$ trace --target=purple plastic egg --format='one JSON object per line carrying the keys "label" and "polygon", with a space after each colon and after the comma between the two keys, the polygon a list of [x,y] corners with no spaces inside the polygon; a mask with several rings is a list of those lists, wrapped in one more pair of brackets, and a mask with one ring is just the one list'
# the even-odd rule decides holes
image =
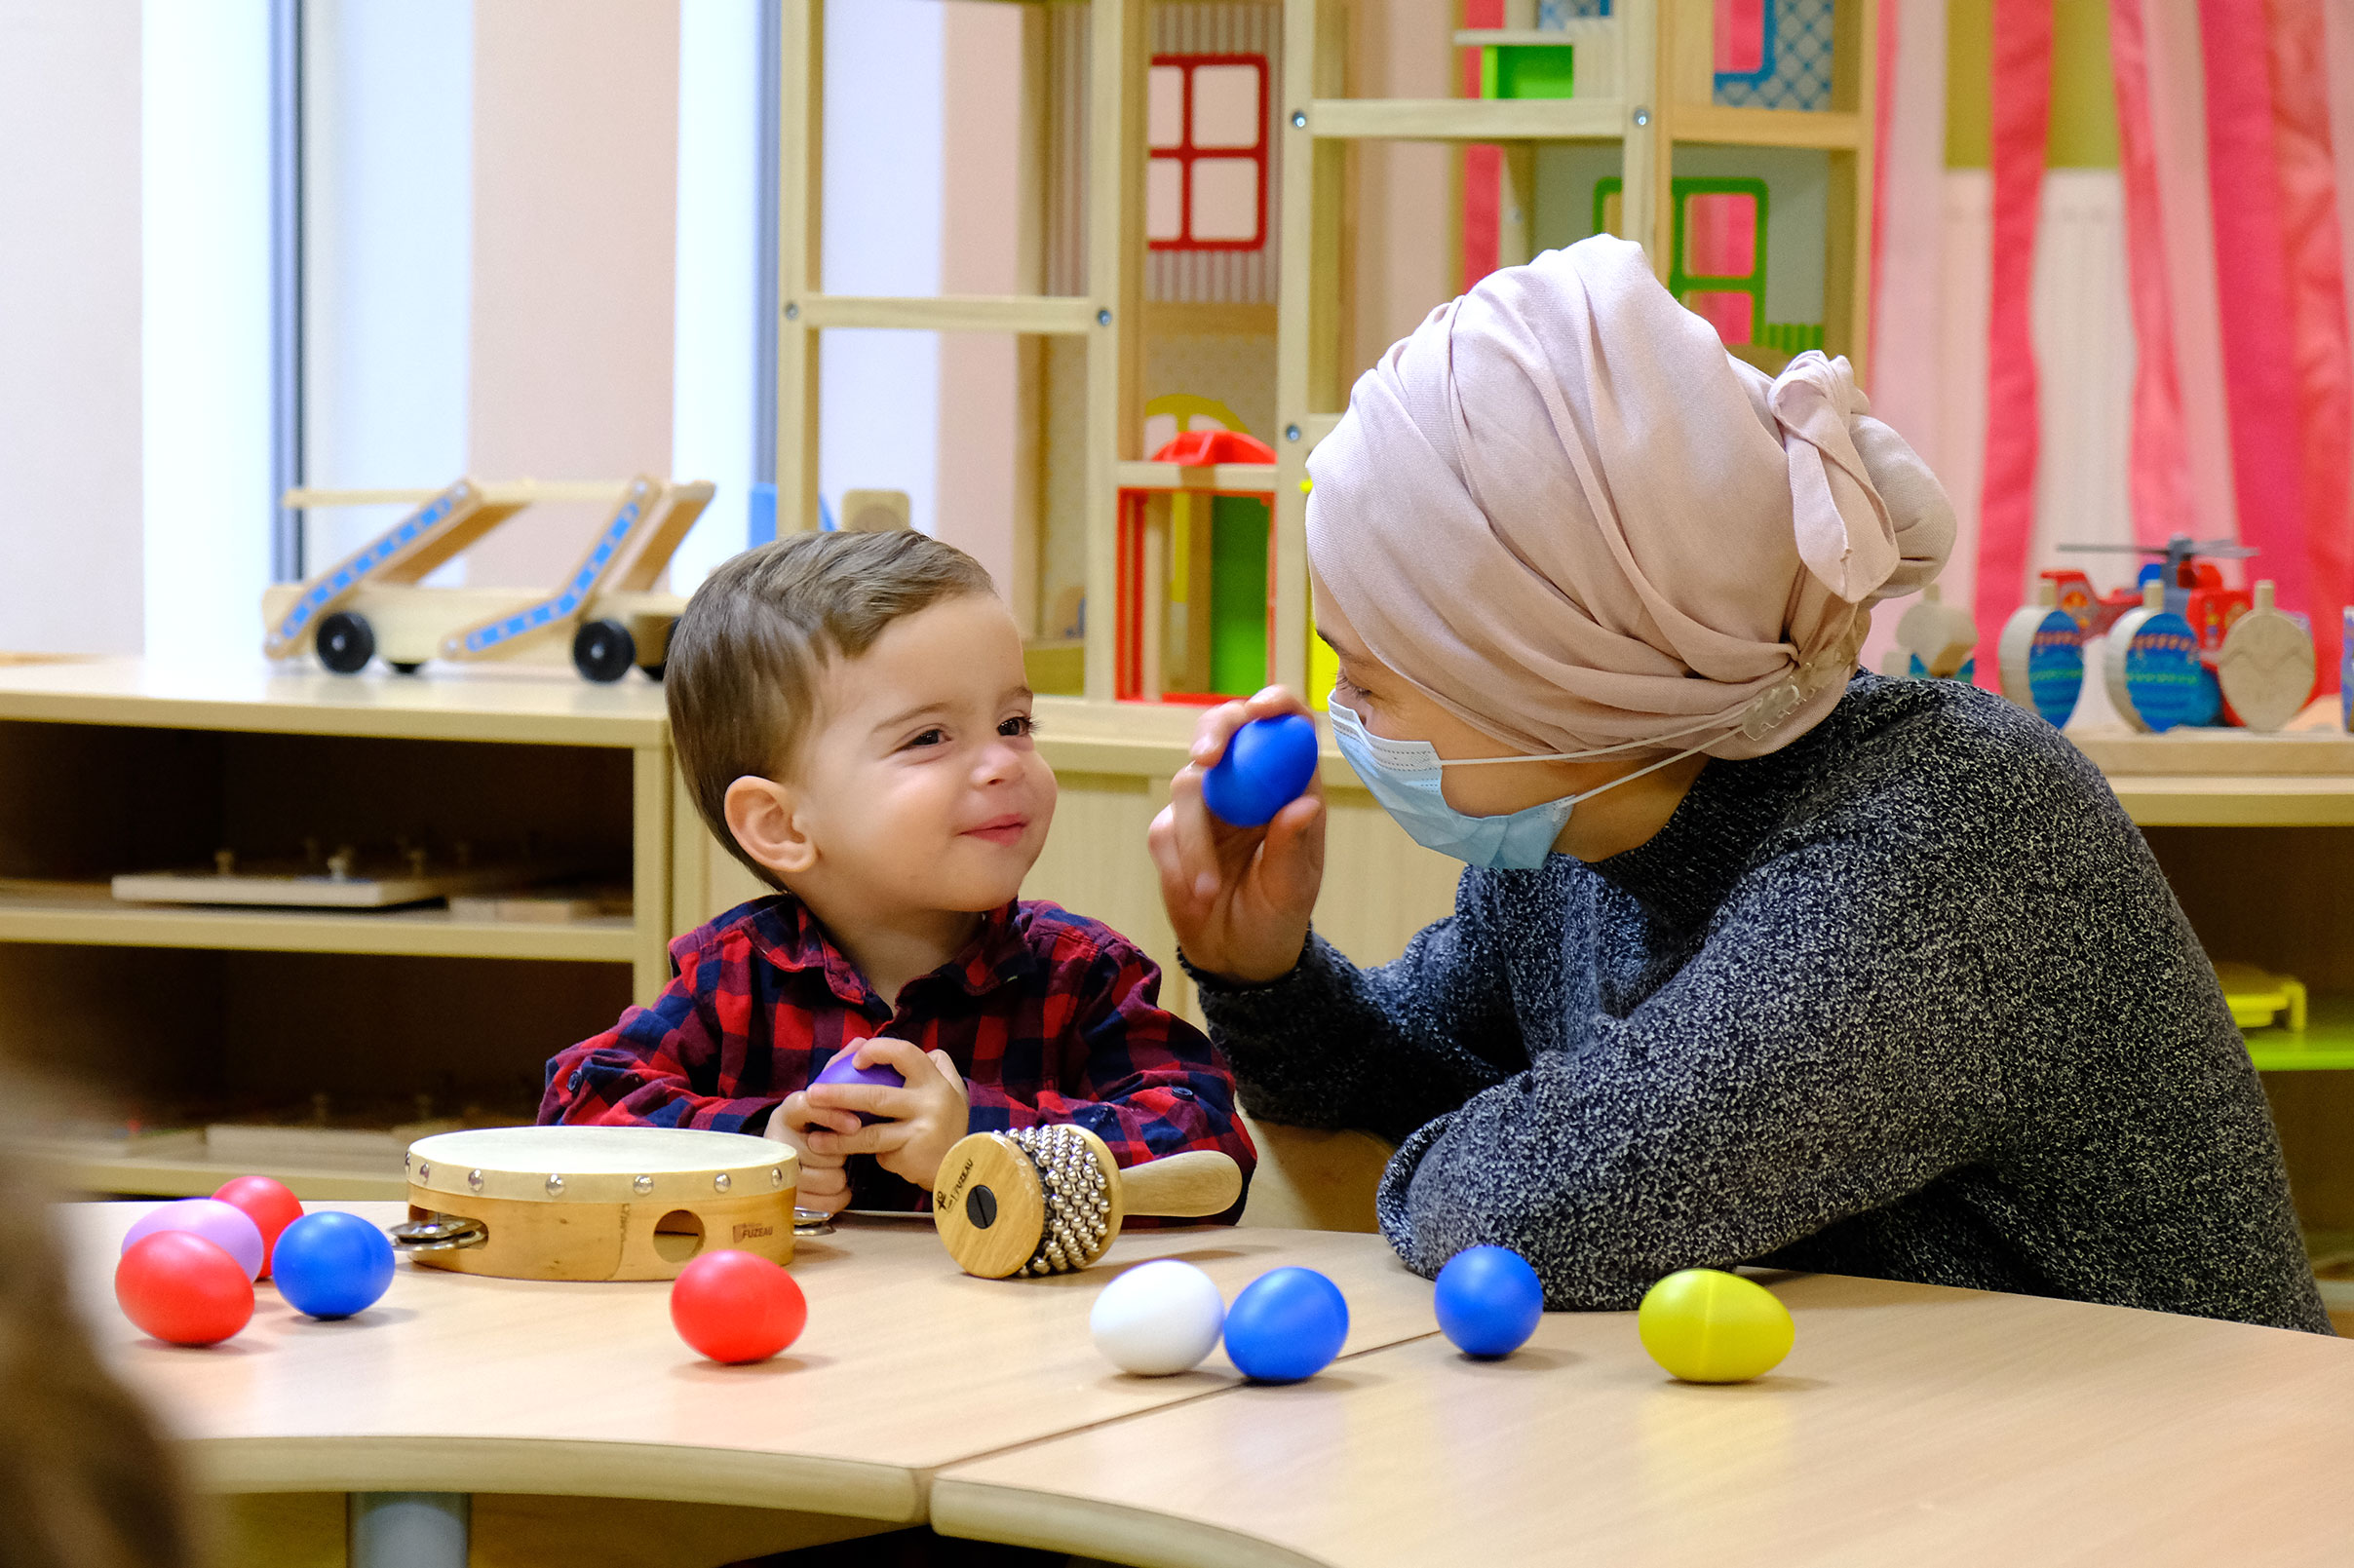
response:
{"label": "purple plastic egg", "polygon": [[267,1251],[259,1229],[246,1213],[226,1202],[210,1198],[188,1198],[160,1205],[135,1223],[123,1239],[124,1251],[146,1237],[163,1231],[187,1231],[213,1243],[233,1258],[251,1281],[259,1277]]}
{"label": "purple plastic egg", "polygon": [[[905,1087],[905,1076],[887,1063],[879,1062],[864,1067],[854,1065],[858,1050],[865,1041],[855,1041],[847,1044],[833,1055],[811,1081],[811,1088],[820,1085],[865,1085],[895,1089]],[[861,1122],[870,1125],[887,1119],[860,1111]]]}

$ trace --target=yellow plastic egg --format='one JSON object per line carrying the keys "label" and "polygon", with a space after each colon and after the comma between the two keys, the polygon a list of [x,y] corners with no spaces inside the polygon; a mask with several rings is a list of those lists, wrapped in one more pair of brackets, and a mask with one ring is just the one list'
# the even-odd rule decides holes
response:
{"label": "yellow plastic egg", "polygon": [[1794,1345],[1794,1326],[1789,1312],[1772,1293],[1748,1279],[1715,1269],[1688,1269],[1663,1278],[1644,1294],[1637,1318],[1642,1347],[1660,1366],[1680,1380],[1697,1383],[1729,1383],[1757,1378],[1781,1362]]}

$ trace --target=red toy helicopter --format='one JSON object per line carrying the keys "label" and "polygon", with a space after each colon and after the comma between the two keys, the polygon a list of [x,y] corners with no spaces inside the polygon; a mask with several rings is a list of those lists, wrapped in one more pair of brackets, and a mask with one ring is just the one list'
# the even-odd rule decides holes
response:
{"label": "red toy helicopter", "polygon": [[2197,634],[2203,658],[2211,666],[2230,626],[2254,604],[2250,590],[2226,588],[2213,560],[2248,558],[2259,554],[2256,548],[2225,539],[2196,541],[2178,533],[2164,547],[2115,544],[2063,544],[2057,548],[2066,553],[2129,553],[2163,558],[2145,563],[2135,585],[2098,597],[2086,573],[2070,569],[2048,569],[2040,575],[2055,584],[2058,607],[2070,615],[2089,637],[2106,632],[2119,615],[2142,604],[2141,583],[2155,575],[2166,585],[2166,609],[2186,619]]}

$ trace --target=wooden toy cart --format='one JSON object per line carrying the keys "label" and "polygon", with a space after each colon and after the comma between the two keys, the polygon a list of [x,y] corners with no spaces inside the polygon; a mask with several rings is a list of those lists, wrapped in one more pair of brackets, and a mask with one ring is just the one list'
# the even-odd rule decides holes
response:
{"label": "wooden toy cart", "polygon": [[[641,475],[622,484],[486,483],[465,478],[440,492],[291,490],[286,504],[304,508],[404,501],[424,503],[349,555],[299,584],[275,585],[264,593],[265,653],[276,660],[293,658],[310,648],[328,670],[355,674],[379,655],[401,673],[413,673],[429,659],[472,664],[542,653],[570,633],[570,661],[591,681],[616,681],[634,667],[659,680],[671,630],[685,601],[652,587],[714,491],[708,481],[669,483]],[[426,588],[422,579],[535,502],[614,498],[614,507],[580,560],[554,591]]]}

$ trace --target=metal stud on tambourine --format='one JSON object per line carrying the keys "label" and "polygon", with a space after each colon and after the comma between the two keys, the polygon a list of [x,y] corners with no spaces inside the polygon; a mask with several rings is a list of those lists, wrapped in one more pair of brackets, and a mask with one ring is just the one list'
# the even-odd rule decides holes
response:
{"label": "metal stud on tambourine", "polygon": [[936,1227],[952,1257],[966,1273],[982,1278],[1050,1275],[1085,1269],[1101,1257],[1129,1213],[1173,1217],[1213,1216],[1232,1206],[1241,1193],[1241,1169],[1230,1157],[1218,1151],[1190,1151],[1120,1169],[1103,1141],[1080,1126],[1063,1124],[997,1132],[975,1133],[954,1144],[941,1164],[934,1199]]}

